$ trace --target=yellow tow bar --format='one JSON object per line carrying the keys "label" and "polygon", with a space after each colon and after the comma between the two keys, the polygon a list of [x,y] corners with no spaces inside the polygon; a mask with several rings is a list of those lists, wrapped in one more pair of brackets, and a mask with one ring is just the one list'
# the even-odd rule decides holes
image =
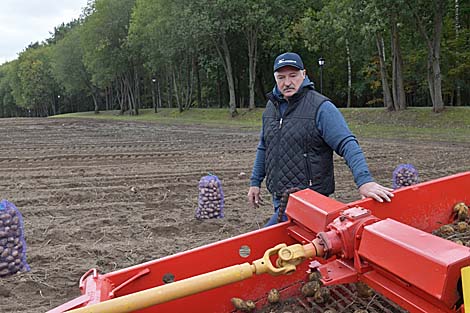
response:
{"label": "yellow tow bar", "polygon": [[[167,284],[127,295],[119,297],[85,307],[68,311],[71,313],[126,313],[144,309],[159,304],[198,293],[247,279],[253,276],[253,274],[260,274],[267,273],[274,276],[282,275],[291,273],[296,270],[296,266],[308,258],[321,254],[323,248],[315,242],[304,245],[296,244],[289,246],[285,244],[280,244],[266,251],[261,259],[256,260],[251,264],[247,263],[239,264]],[[277,268],[272,264],[270,257],[276,254],[279,255],[276,262]]]}
{"label": "yellow tow bar", "polygon": [[465,312],[470,312],[470,266],[468,266],[461,269],[462,285],[464,304],[464,308]]}

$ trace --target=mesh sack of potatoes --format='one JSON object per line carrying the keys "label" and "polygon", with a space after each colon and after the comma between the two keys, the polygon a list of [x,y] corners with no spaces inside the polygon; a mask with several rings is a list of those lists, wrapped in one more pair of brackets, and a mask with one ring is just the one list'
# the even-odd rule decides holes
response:
{"label": "mesh sack of potatoes", "polygon": [[393,189],[402,188],[400,187],[410,186],[419,183],[418,171],[417,170],[413,165],[409,164],[401,164],[397,166],[393,172],[392,177],[392,185]]}
{"label": "mesh sack of potatoes", "polygon": [[2,200],[0,203],[0,277],[6,277],[21,272],[25,272],[31,270],[26,260],[26,244],[24,238],[24,232],[22,215],[15,205],[6,200]]}
{"label": "mesh sack of potatoes", "polygon": [[195,217],[198,219],[224,218],[224,196],[221,183],[218,177],[214,175],[208,175],[200,178],[199,185],[198,206],[196,210]]}

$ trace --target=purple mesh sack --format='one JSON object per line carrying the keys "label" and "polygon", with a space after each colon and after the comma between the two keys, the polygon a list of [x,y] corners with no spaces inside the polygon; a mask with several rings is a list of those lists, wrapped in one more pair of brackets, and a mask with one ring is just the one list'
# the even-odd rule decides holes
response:
{"label": "purple mesh sack", "polygon": [[224,196],[221,183],[218,177],[214,175],[208,175],[200,178],[199,185],[198,206],[196,210],[195,217],[198,219],[224,218]]}
{"label": "purple mesh sack", "polygon": [[419,183],[418,171],[416,169],[413,165],[409,164],[401,164],[397,166],[393,172],[392,177],[392,185],[393,189],[402,188],[400,187],[410,186]]}
{"label": "purple mesh sack", "polygon": [[0,203],[0,277],[6,277],[21,272],[26,272],[30,270],[30,268],[26,260],[26,243],[24,239],[24,232],[22,215],[15,205],[6,200],[2,200]]}

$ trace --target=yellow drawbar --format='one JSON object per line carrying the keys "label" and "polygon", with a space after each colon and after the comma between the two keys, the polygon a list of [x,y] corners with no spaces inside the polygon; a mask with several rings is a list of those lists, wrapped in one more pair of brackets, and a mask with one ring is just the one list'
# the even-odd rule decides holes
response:
{"label": "yellow drawbar", "polygon": [[468,266],[461,269],[462,283],[463,294],[464,304],[464,308],[465,312],[470,312],[470,266]]}

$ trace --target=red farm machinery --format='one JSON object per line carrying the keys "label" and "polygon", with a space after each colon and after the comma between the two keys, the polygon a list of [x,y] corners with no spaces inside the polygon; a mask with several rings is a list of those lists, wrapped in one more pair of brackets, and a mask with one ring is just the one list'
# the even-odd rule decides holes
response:
{"label": "red farm machinery", "polygon": [[326,286],[351,284],[357,282],[365,283],[391,302],[412,313],[439,313],[464,312],[469,291],[470,276],[467,272],[470,262],[470,248],[433,235],[432,231],[455,220],[454,205],[458,203],[470,204],[470,171],[399,189],[394,192],[395,196],[391,203],[380,203],[369,198],[345,204],[310,190],[303,190],[291,194],[287,207],[288,221],[188,251],[102,275],[92,268],[81,277],[79,284],[81,296],[54,309],[48,313],[71,312],[111,312],[115,313],[128,312],[238,312],[230,300],[234,297],[252,300],[258,310],[267,304],[267,293],[274,288],[279,289],[281,300],[297,296],[309,273],[316,271],[321,274],[321,282]]}

